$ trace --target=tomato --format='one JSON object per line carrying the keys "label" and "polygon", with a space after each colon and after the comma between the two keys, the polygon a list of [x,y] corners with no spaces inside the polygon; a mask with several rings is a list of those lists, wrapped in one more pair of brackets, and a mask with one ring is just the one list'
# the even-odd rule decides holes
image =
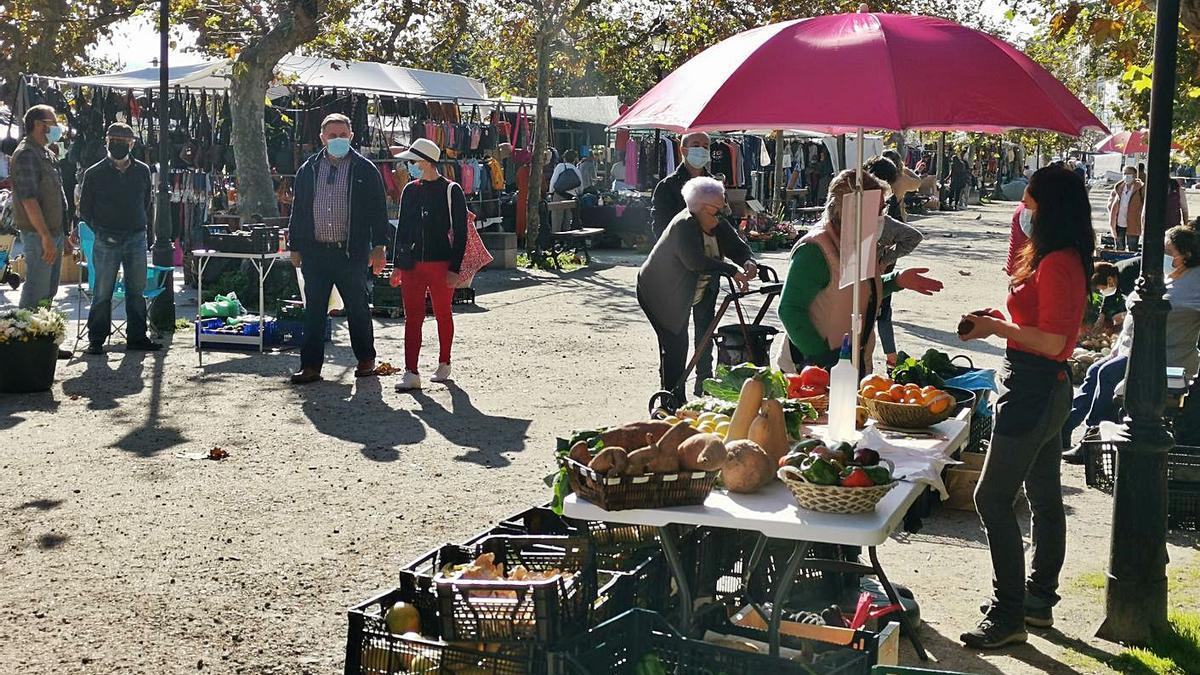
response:
{"label": "tomato", "polygon": [[789,398],[800,398],[799,391],[800,388],[803,384],[803,380],[799,374],[790,374],[785,374],[785,379],[787,383],[787,392]]}
{"label": "tomato", "polygon": [[815,366],[806,366],[800,373],[801,380],[804,385],[828,389],[830,382],[830,377],[829,372],[822,368]]}

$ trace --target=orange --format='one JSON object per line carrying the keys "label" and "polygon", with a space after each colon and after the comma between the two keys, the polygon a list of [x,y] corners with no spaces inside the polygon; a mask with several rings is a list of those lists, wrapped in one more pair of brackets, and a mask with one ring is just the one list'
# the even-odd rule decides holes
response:
{"label": "orange", "polygon": [[927,392],[923,390],[922,391],[919,398],[922,405],[927,405],[937,397],[943,394],[939,391],[935,390]]}
{"label": "orange", "polygon": [[906,394],[905,386],[898,384],[894,384],[887,390],[893,400],[897,401],[902,400]]}
{"label": "orange", "polygon": [[861,379],[860,388],[865,389],[866,387],[873,386],[880,389],[887,388],[892,383],[887,378],[877,374],[870,374]]}
{"label": "orange", "polygon": [[944,412],[950,407],[954,400],[948,395],[942,394],[930,400],[930,402],[925,405],[932,414],[940,414]]}
{"label": "orange", "polygon": [[922,403],[921,399],[916,396],[906,396],[902,402],[908,405],[921,405]]}
{"label": "orange", "polygon": [[879,390],[874,397],[875,400],[894,403],[899,401],[895,398],[889,390]]}
{"label": "orange", "polygon": [[921,389],[918,385],[911,383],[903,385],[906,395],[912,395],[920,393]]}
{"label": "orange", "polygon": [[941,393],[939,389],[935,386],[930,385],[920,389],[922,396],[927,396],[931,394]]}
{"label": "orange", "polygon": [[883,389],[876,385],[872,384],[865,384],[860,393],[862,397],[869,399],[877,398],[877,396]]}

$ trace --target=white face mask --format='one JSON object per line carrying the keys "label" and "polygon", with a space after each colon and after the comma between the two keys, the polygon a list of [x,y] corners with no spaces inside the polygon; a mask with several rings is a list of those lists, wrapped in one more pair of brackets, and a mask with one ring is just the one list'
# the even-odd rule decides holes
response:
{"label": "white face mask", "polygon": [[1169,276],[1174,270],[1175,265],[1173,256],[1168,255],[1164,254],[1163,271],[1164,277]]}
{"label": "white face mask", "polygon": [[692,167],[696,169],[701,169],[708,165],[711,161],[711,154],[708,148],[700,147],[688,147],[686,154],[686,162]]}
{"label": "white face mask", "polygon": [[1025,207],[1020,214],[1019,219],[1019,223],[1022,231],[1028,239],[1031,235],[1033,220],[1033,210]]}
{"label": "white face mask", "polygon": [[1107,287],[1099,289],[1100,294],[1104,297],[1110,297],[1116,294],[1117,289],[1114,285],[1113,287]]}
{"label": "white face mask", "polygon": [[1136,176],[1128,174],[1124,174],[1124,180],[1125,184],[1129,185],[1133,183],[1136,177]]}

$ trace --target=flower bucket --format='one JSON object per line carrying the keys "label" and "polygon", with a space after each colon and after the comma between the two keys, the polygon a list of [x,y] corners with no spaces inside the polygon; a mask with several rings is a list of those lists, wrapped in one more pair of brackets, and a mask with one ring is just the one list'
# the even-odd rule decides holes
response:
{"label": "flower bucket", "polygon": [[28,393],[49,391],[53,383],[57,361],[58,345],[52,338],[39,338],[25,341],[17,340],[0,343],[0,393]]}

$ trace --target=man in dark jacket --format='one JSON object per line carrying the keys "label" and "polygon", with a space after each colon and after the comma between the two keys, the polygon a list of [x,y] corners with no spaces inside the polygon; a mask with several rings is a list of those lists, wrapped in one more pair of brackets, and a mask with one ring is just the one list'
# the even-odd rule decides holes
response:
{"label": "man in dark jacket", "polygon": [[684,157],[677,170],[672,174],[662,179],[655,188],[652,199],[653,205],[654,231],[655,240],[659,239],[676,215],[687,208],[682,195],[682,187],[692,178],[709,175],[708,168],[711,162],[710,139],[706,133],[689,133],[680,140]]}
{"label": "man in dark jacket", "polygon": [[125,302],[127,314],[127,349],[133,351],[157,351],[162,345],[146,338],[147,310],[144,294],[147,280],[147,232],[153,197],[150,169],[146,164],[130,157],[135,138],[134,130],[124,123],[113,123],[107,130],[107,157],[86,170],[83,177],[79,207],[80,220],[93,230],[95,237],[89,261],[93,294],[88,320],[88,354],[100,355],[111,332],[112,299],[118,270],[123,270],[126,293]]}
{"label": "man in dark jacket", "polygon": [[368,267],[377,275],[386,264],[386,246],[392,240],[394,231],[387,217],[385,189],[379,170],[368,160],[349,146],[353,131],[348,117],[335,113],[326,117],[321,124],[321,138],[325,148],[307,160],[299,169],[295,180],[294,201],[289,223],[289,246],[293,265],[303,269],[305,281],[305,321],[300,370],[291,376],[292,384],[306,384],[320,380],[324,354],[324,330],[331,289],[336,286],[345,303],[352,348],[357,359],[356,378],[375,375],[375,353],[368,295]]}

